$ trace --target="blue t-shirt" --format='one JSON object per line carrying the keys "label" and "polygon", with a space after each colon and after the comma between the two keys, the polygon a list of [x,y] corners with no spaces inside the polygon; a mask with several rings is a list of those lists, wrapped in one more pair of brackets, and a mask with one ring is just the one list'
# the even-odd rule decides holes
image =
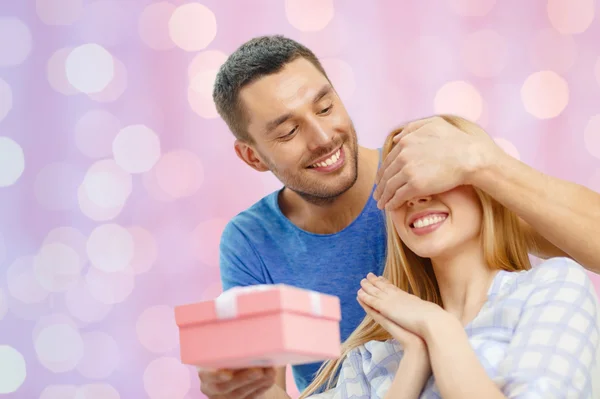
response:
{"label": "blue t-shirt", "polygon": [[[233,218],[225,227],[220,244],[220,268],[223,290],[238,286],[246,286],[258,284],[287,284],[340,297],[342,317],[340,324],[340,333],[342,341],[346,339],[364,318],[365,313],[356,300],[356,296],[361,280],[370,272],[381,275],[385,265],[386,237],[384,211],[378,209],[372,195],[373,189],[368,201],[360,214],[349,226],[336,234],[314,234],[299,228],[283,215],[278,205],[278,197],[280,190],[273,192]],[[292,366],[295,382],[301,393],[313,379],[322,362]]]}

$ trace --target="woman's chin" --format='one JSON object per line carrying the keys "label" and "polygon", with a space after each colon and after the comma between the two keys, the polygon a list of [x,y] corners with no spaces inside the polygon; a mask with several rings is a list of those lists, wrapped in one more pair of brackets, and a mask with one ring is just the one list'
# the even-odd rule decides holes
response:
{"label": "woman's chin", "polygon": [[439,258],[443,258],[446,251],[442,248],[434,248],[430,247],[428,248],[419,248],[411,249],[416,255],[422,258],[428,258],[434,260],[432,259]]}

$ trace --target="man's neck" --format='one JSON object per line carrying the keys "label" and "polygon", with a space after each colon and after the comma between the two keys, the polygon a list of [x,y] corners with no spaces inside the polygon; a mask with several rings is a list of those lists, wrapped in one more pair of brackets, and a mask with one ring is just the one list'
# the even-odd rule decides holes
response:
{"label": "man's neck", "polygon": [[359,216],[371,195],[379,159],[378,151],[359,147],[358,152],[357,179],[353,186],[344,193],[330,202],[323,204],[315,204],[306,200],[296,193],[288,189],[284,189],[279,200],[283,212],[295,225],[304,230],[317,234],[332,234],[341,231]]}
{"label": "man's neck", "polygon": [[480,243],[474,243],[474,245],[456,252],[453,256],[449,256],[442,259],[431,259],[445,310],[453,314],[466,325],[476,316],[487,299],[489,288],[497,271],[489,269],[485,261]]}

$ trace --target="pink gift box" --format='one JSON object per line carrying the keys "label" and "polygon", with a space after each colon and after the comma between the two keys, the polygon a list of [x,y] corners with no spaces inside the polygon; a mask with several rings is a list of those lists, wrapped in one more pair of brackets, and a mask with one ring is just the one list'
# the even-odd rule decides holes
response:
{"label": "pink gift box", "polygon": [[205,369],[232,368],[244,368],[256,366],[280,366],[315,362],[338,358],[341,353],[339,322],[341,318],[339,297],[315,292],[286,285],[280,284],[234,288],[223,293],[217,299],[175,307],[175,317],[179,330],[181,363],[192,365]]}

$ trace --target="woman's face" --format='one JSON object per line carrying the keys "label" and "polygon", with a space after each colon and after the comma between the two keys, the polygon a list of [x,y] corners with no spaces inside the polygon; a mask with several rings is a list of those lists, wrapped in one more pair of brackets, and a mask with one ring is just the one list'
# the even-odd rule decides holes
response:
{"label": "woman's face", "polygon": [[445,258],[450,257],[471,247],[477,248],[481,245],[479,239],[482,221],[482,206],[477,194],[472,186],[460,186],[452,190],[432,196],[415,198],[406,202],[403,206],[391,212],[391,217],[401,240],[417,255],[424,258]]}

